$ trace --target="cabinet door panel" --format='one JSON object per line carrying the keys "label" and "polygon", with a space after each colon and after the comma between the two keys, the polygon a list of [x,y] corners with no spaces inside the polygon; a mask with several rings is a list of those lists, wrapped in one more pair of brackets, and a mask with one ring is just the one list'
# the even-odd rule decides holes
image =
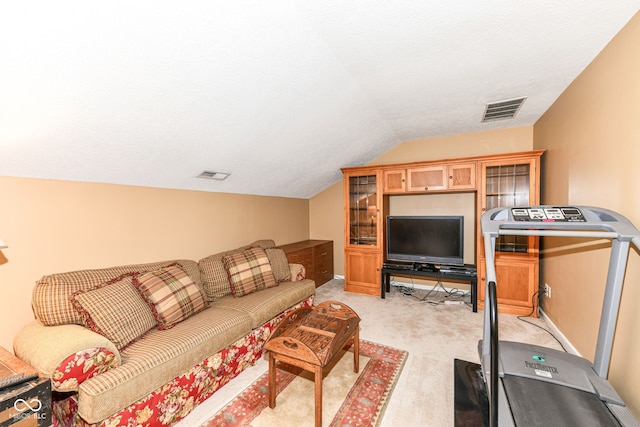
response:
{"label": "cabinet door panel", "polygon": [[380,295],[381,277],[380,267],[382,262],[380,252],[374,252],[346,251],[345,256],[345,268],[346,272],[345,281],[345,291],[376,295]]}
{"label": "cabinet door panel", "polygon": [[408,169],[407,172],[407,191],[421,192],[447,189],[448,179],[446,166],[440,165],[441,166],[436,166]]}
{"label": "cabinet door panel", "polygon": [[388,170],[384,171],[383,175],[384,189],[383,188],[384,193],[401,193],[405,192],[406,186],[406,172],[405,168],[400,170]]}
{"label": "cabinet door panel", "polygon": [[452,190],[463,189],[476,189],[476,163],[470,163],[468,164],[457,164],[448,166],[449,180],[448,188]]}
{"label": "cabinet door panel", "polygon": [[381,240],[381,234],[382,230],[380,226],[382,218],[380,210],[382,197],[378,187],[380,182],[378,174],[347,176],[345,180],[346,185],[345,188],[347,210],[345,220],[348,226],[345,244],[347,247],[351,245],[379,247]]}

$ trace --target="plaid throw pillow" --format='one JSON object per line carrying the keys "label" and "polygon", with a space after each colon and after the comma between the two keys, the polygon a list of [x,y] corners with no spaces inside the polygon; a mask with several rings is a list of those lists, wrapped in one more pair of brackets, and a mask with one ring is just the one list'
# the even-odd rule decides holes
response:
{"label": "plaid throw pillow", "polygon": [[252,247],[240,253],[228,255],[223,258],[223,262],[228,273],[231,286],[232,294],[236,297],[240,297],[262,289],[277,286],[269,260],[264,249],[257,247]]}
{"label": "plaid throw pillow", "polygon": [[114,343],[117,348],[121,350],[140,337],[156,325],[156,321],[150,308],[138,293],[132,283],[133,277],[136,273],[126,273],[121,276],[89,290],[80,290],[73,293],[70,299],[75,310],[82,316],[86,327],[104,336]]}
{"label": "plaid throw pillow", "polygon": [[171,265],[164,268],[135,276],[134,283],[143,299],[148,303],[158,323],[158,329],[162,330],[169,329],[194,314],[208,307],[208,303],[199,288],[179,265]]}
{"label": "plaid throw pillow", "polygon": [[288,260],[285,253],[283,249],[277,248],[269,248],[265,250],[273,271],[276,282],[289,281],[291,278],[291,274],[289,265]]}

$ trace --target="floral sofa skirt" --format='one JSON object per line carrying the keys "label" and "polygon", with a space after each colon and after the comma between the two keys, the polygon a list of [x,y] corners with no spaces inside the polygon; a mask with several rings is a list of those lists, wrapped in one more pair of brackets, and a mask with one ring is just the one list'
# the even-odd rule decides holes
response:
{"label": "floral sofa skirt", "polygon": [[[194,407],[201,403],[245,369],[254,364],[262,357],[264,344],[275,327],[292,311],[298,308],[313,306],[314,296],[310,296],[299,304],[285,311],[237,341],[232,345],[221,350],[197,364],[189,370],[118,413],[111,416],[96,424],[88,423],[78,416],[78,408],[77,393],[54,400],[52,410],[54,426],[166,426],[174,424],[190,413]],[[110,368],[115,362],[114,354],[107,350],[97,348],[90,351],[79,352],[67,359],[56,372],[52,381],[56,384],[60,385],[70,378],[88,378]]]}

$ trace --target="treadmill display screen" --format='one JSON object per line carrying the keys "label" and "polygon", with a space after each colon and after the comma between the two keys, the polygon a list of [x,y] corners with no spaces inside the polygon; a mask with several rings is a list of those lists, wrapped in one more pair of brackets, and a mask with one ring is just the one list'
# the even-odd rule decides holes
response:
{"label": "treadmill display screen", "polygon": [[574,207],[519,207],[517,208],[512,208],[511,211],[514,221],[545,222],[586,222],[585,217],[579,209]]}

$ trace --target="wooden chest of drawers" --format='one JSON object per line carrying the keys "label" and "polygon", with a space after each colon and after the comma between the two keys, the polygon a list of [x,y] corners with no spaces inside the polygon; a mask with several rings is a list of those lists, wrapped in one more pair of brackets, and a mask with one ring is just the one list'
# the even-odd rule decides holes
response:
{"label": "wooden chest of drawers", "polygon": [[306,277],[315,281],[316,287],[320,286],[333,278],[334,273],[333,262],[333,241],[329,240],[306,240],[300,242],[279,246],[286,253],[289,263],[298,263],[303,265],[306,270]]}

